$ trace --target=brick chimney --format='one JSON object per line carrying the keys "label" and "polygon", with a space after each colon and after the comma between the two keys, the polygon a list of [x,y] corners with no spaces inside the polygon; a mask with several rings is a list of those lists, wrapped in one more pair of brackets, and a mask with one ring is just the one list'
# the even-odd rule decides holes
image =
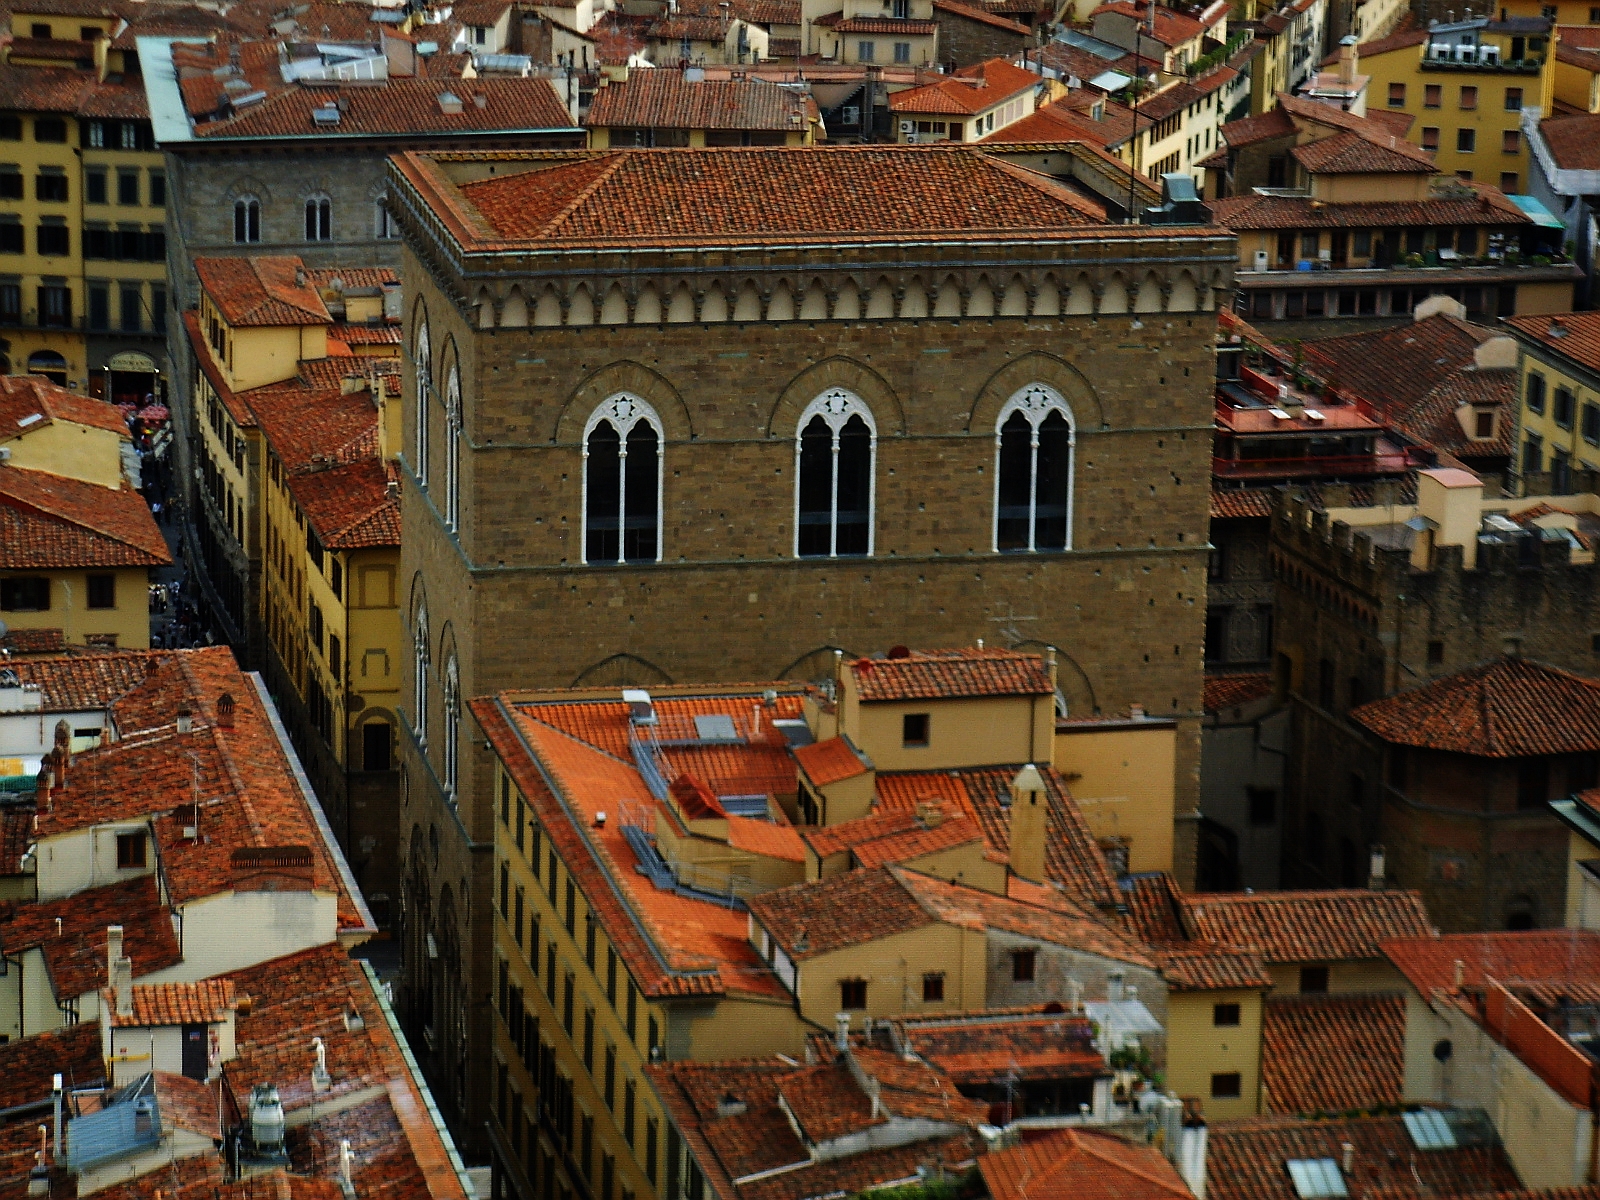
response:
{"label": "brick chimney", "polygon": [[118,1016],[125,1017],[131,1016],[133,1012],[132,994],[133,978],[133,969],[131,959],[124,955],[117,958],[112,964],[111,984],[114,995],[115,1011]]}
{"label": "brick chimney", "polygon": [[1010,785],[1011,798],[1009,821],[1010,867],[1016,876],[1034,883],[1044,883],[1045,875],[1048,800],[1043,779],[1036,766],[1030,762],[1020,770]]}

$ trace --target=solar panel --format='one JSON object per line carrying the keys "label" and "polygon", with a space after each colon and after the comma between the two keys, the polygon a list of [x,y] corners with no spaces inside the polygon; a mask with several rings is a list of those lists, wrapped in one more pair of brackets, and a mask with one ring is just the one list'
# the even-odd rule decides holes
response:
{"label": "solar panel", "polygon": [[1455,1147],[1458,1143],[1453,1129],[1442,1113],[1435,1110],[1422,1110],[1403,1114],[1403,1120],[1414,1144],[1421,1150],[1435,1150]]}
{"label": "solar panel", "polygon": [[1289,1160],[1287,1164],[1297,1195],[1303,1200],[1322,1200],[1322,1198],[1347,1197],[1348,1192],[1336,1160],[1329,1158]]}

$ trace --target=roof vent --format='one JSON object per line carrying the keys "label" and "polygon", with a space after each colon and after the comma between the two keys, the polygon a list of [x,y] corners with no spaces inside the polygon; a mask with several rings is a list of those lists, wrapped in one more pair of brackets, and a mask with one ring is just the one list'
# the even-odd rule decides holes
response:
{"label": "roof vent", "polygon": [[279,1153],[283,1150],[285,1125],[284,1112],[277,1088],[271,1083],[256,1084],[252,1091],[249,1112],[251,1139],[256,1153],[268,1155]]}
{"label": "roof vent", "polygon": [[731,1092],[726,1092],[718,1099],[716,1111],[719,1118],[736,1117],[744,1114],[747,1110],[747,1104]]}
{"label": "roof vent", "polygon": [[625,689],[622,693],[622,701],[629,706],[630,722],[635,725],[653,726],[659,722],[649,692],[641,689]]}
{"label": "roof vent", "polygon": [[460,98],[453,93],[448,91],[440,94],[437,98],[441,113],[448,115],[460,115],[463,110],[463,104]]}
{"label": "roof vent", "polygon": [[328,104],[312,109],[312,118],[315,125],[322,126],[328,126],[339,125],[341,118],[341,113],[336,104]]}

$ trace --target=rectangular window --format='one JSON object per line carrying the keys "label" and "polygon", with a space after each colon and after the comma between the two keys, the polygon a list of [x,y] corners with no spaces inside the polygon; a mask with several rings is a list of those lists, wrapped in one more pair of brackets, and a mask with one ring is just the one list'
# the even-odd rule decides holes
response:
{"label": "rectangular window", "polygon": [[867,1006],[867,981],[862,979],[839,980],[840,994],[840,1006],[842,1010],[864,1010]]}
{"label": "rectangular window", "polygon": [[143,306],[141,290],[137,283],[120,287],[120,329],[125,332],[138,332],[143,326],[142,316]]}
{"label": "rectangular window", "polygon": [[1509,195],[1518,194],[1520,178],[1517,172],[1503,172],[1500,176],[1499,186],[1501,191]]}
{"label": "rectangular window", "polygon": [[147,858],[146,847],[146,834],[143,830],[129,833],[118,834],[116,838],[117,863],[118,869],[141,869],[145,867]]}
{"label": "rectangular window", "polygon": [[140,180],[139,173],[135,170],[119,170],[118,175],[118,204],[126,206],[138,206],[140,202]]}
{"label": "rectangular window", "polygon": [[85,202],[91,204],[107,204],[107,177],[104,171],[91,171],[85,175]]}
{"label": "rectangular window", "polygon": [[860,41],[858,44],[858,61],[864,63],[870,63],[874,61],[875,53],[875,43],[870,41]]}
{"label": "rectangular window", "polygon": [[1438,108],[1442,106],[1442,85],[1430,84],[1424,87],[1424,106],[1428,108]]}
{"label": "rectangular window", "polygon": [[1241,1023],[1241,1006],[1237,1003],[1216,1003],[1213,1009],[1213,1024],[1217,1027],[1238,1027]]}
{"label": "rectangular window", "polygon": [[626,1079],[624,1085],[623,1132],[626,1140],[631,1147],[635,1143],[635,1136],[636,1082],[631,1079]]}
{"label": "rectangular window", "polygon": [[36,118],[34,122],[34,133],[36,142],[60,144],[67,142],[67,126],[64,120],[57,118]]}
{"label": "rectangular window", "polygon": [[1505,90],[1504,111],[1520,111],[1523,106],[1523,89],[1519,87],[1507,87]]}
{"label": "rectangular window", "polygon": [[929,714],[921,713],[917,714],[904,714],[903,719],[903,746],[909,748],[926,748],[929,744]]}
{"label": "rectangular window", "polygon": [[942,1002],[945,997],[945,977],[943,973],[928,973],[923,976],[922,998],[925,1003],[931,1003]]}
{"label": "rectangular window", "polygon": [[605,1052],[602,1085],[603,1097],[607,1108],[614,1111],[615,1105],[615,1089],[616,1047],[608,1045]]}
{"label": "rectangular window", "polygon": [[1407,87],[1405,83],[1389,83],[1388,88],[1388,106],[1393,107],[1403,107],[1406,102]]}
{"label": "rectangular window", "polygon": [[630,978],[627,992],[625,1025],[630,1041],[636,1038],[637,1022],[637,1010],[638,992],[636,986]]}
{"label": "rectangular window", "polygon": [[1421,142],[1423,149],[1437,151],[1440,144],[1440,129],[1436,127],[1425,127],[1421,130]]}
{"label": "rectangular window", "polygon": [[1461,128],[1457,130],[1456,143],[1456,150],[1460,153],[1475,153],[1476,141],[1476,130],[1469,128]]}
{"label": "rectangular window", "polygon": [[87,577],[87,608],[107,610],[116,608],[115,591],[115,576],[111,574],[92,574]]}
{"label": "rectangular window", "polygon": [[154,207],[166,207],[166,179],[164,171],[151,170],[149,174],[149,206]]}
{"label": "rectangular window", "polygon": [[1012,965],[1012,977],[1014,982],[1031,982],[1035,979],[1036,951],[1032,949],[1015,950],[1011,953]]}
{"label": "rectangular window", "polygon": [[906,64],[911,62],[911,43],[897,42],[894,45],[894,61],[898,64]]}
{"label": "rectangular window", "polygon": [[87,287],[87,316],[89,328],[93,331],[105,331],[110,329],[110,295],[108,286],[100,283],[89,283]]}
{"label": "rectangular window", "polygon": [[0,115],[0,140],[11,141],[22,141],[22,127],[20,117],[8,114]]}
{"label": "rectangular window", "polygon": [[1545,403],[1546,383],[1544,377],[1536,373],[1530,373],[1527,377],[1525,390],[1526,394],[1526,404],[1529,411],[1538,414],[1543,414],[1545,410]]}
{"label": "rectangular window", "polygon": [[569,935],[575,937],[576,917],[576,889],[574,881],[569,877],[566,882],[565,901],[565,928]]}
{"label": "rectangular window", "polygon": [[1465,111],[1473,111],[1477,109],[1478,103],[1478,88],[1474,86],[1461,86],[1459,108]]}
{"label": "rectangular window", "polygon": [[1517,781],[1518,789],[1517,800],[1519,809],[1538,809],[1544,806],[1549,797],[1550,772],[1548,760],[1541,758],[1528,758],[1519,761]]}
{"label": "rectangular window", "polygon": [[1211,1078],[1211,1097],[1216,1099],[1231,1098],[1240,1098],[1242,1090],[1241,1074],[1238,1072],[1214,1073]]}
{"label": "rectangular window", "polygon": [[1592,402],[1585,402],[1582,407],[1581,430],[1583,438],[1591,444],[1600,444],[1600,407]]}
{"label": "rectangular window", "polygon": [[[21,320],[21,289],[19,284],[0,284],[0,326],[19,325]],[[5,228],[0,225],[0,232]]]}
{"label": "rectangular window", "polygon": [[331,675],[335,681],[340,681],[342,677],[342,648],[340,638],[330,633],[328,639],[328,663]]}
{"label": "rectangular window", "polygon": [[1502,149],[1505,154],[1519,154],[1521,150],[1521,136],[1519,130],[1507,130],[1502,132]]}
{"label": "rectangular window", "polygon": [[1524,446],[1522,466],[1523,474],[1541,471],[1543,462],[1542,439],[1538,434],[1528,434]]}
{"label": "rectangular window", "polygon": [[1329,988],[1329,969],[1325,966],[1308,966],[1301,968],[1299,979],[1299,992],[1307,994],[1318,994],[1327,993]]}
{"label": "rectangular window", "polygon": [[38,577],[14,577],[0,580],[0,611],[48,611],[50,607],[50,582],[48,578]]}
{"label": "rectangular window", "polygon": [[1554,390],[1552,404],[1552,419],[1560,428],[1571,429],[1574,421],[1575,399],[1573,392],[1565,386],[1559,386]]}
{"label": "rectangular window", "polygon": [[37,253],[42,256],[57,257],[70,255],[70,236],[68,227],[64,224],[42,224],[37,227],[36,235],[37,241]]}

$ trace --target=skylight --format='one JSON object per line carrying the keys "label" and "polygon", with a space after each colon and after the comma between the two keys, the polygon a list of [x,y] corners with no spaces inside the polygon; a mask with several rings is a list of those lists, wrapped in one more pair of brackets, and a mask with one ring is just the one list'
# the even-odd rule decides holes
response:
{"label": "skylight", "polygon": [[1337,1162],[1331,1158],[1289,1160],[1287,1164],[1297,1195],[1303,1200],[1316,1200],[1347,1197],[1348,1192]]}

